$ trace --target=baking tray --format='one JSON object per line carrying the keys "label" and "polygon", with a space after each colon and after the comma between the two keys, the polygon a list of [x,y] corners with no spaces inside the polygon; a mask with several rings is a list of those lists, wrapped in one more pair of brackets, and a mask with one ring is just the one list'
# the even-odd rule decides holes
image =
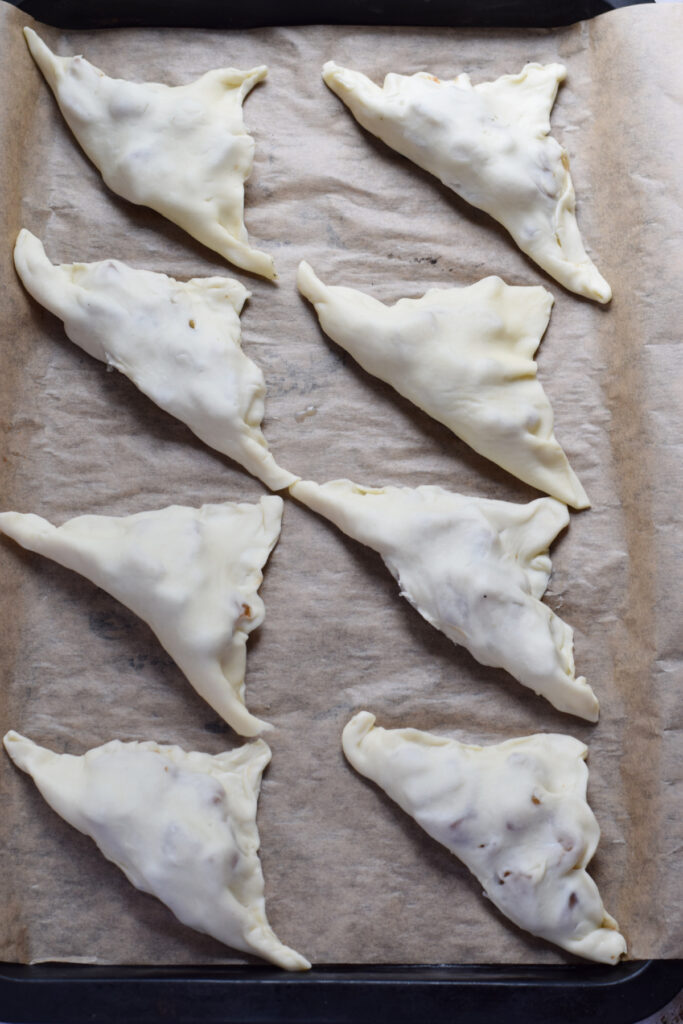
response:
{"label": "baking tray", "polygon": [[[307,975],[289,974],[263,966],[206,968],[85,966],[73,964],[0,965],[0,1021],[4,1024],[71,1024],[124,1021],[128,1024],[153,1021],[214,1024],[308,1021],[323,1024],[385,1024],[427,1020],[432,1024],[463,1022],[470,1024],[583,1024],[634,1024],[665,1006],[683,986],[683,960],[650,960],[625,963],[613,968],[590,964],[556,966],[504,965],[397,965],[389,966],[317,965]],[[15,5],[40,21],[64,28],[103,28],[117,26],[249,27],[314,23],[524,27],[564,26],[628,4],[635,0],[427,0],[329,0],[321,5],[310,0],[252,0],[240,10],[221,0],[81,0],[14,0]]]}
{"label": "baking tray", "polygon": [[683,961],[650,960],[607,967],[597,965],[552,967],[475,965],[363,967],[318,965],[302,976],[260,967],[187,968],[89,967],[61,964],[30,966],[8,965],[0,968],[0,1011],[3,1021],[13,1024],[85,1024],[91,1022],[214,1024],[258,1024],[305,1022],[320,1024],[405,1024],[417,1021],[437,1024],[634,1024],[668,1003],[680,989]]}

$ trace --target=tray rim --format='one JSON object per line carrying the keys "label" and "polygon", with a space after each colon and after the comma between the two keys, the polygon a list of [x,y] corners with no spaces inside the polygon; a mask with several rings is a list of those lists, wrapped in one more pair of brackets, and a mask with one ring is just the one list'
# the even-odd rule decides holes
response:
{"label": "tray rim", "polygon": [[668,1004],[683,986],[683,960],[626,961],[615,967],[592,964],[562,965],[316,965],[306,974],[281,972],[268,966],[113,966],[49,962],[31,965],[0,963],[0,1013],[4,1024],[72,1024],[125,1020],[127,1024],[153,1020],[213,1024],[315,1021],[319,1024],[359,1024],[366,1019],[376,1024],[395,1024],[428,1018],[432,1024],[492,1024],[501,1020],[501,1010],[506,1009],[506,1020],[529,1024],[569,1021],[573,1024],[635,1024]]}

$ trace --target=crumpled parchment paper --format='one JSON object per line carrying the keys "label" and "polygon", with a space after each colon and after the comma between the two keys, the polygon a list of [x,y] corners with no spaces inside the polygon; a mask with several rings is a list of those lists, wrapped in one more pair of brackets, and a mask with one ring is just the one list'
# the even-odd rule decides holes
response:
{"label": "crumpled parchment paper", "polygon": [[[341,727],[360,707],[376,712],[380,724],[447,731],[467,742],[492,742],[537,731],[567,731],[589,744],[589,798],[603,832],[591,869],[636,958],[680,956],[680,740],[680,607],[679,493],[681,342],[680,60],[683,8],[633,7],[558,31],[314,27],[225,32],[194,30],[39,31],[60,54],[82,53],[112,76],[180,84],[214,67],[269,64],[269,78],[245,102],[246,123],[256,140],[256,166],[247,187],[246,221],[253,244],[274,254],[280,280],[276,286],[233,269],[160,216],[113,196],[75,143],[23,42],[24,14],[0,3],[0,171],[2,345],[0,487],[3,508],[37,512],[58,523],[83,513],[123,514],[178,503],[258,499],[263,487],[66,339],[61,324],[27,297],[14,273],[10,252],[20,226],[41,236],[54,263],[114,258],[182,278],[216,274],[238,277],[254,292],[242,318],[244,350],[262,366],[268,385],[266,435],[280,464],[317,481],[347,476],[363,484],[435,484],[483,496],[526,502],[538,494],[489,463],[356,365],[320,332],[312,310],[297,294],[293,278],[302,257],[328,282],[363,288],[386,302],[497,273],[509,283],[546,285],[557,300],[538,358],[540,378],[554,405],[557,435],[593,501],[555,545],[548,601],[574,628],[577,669],[590,680],[603,706],[597,727],[559,713],[500,671],[485,669],[423,621],[402,599],[379,559],[291,500],[286,503],[282,536],[265,572],[266,623],[249,643],[247,690],[250,709],[277,725],[258,812],[269,917],[279,936],[317,963],[555,962],[570,958],[514,928],[489,905],[467,870],[344,763],[340,745]],[[552,115],[553,133],[569,151],[583,239],[615,292],[607,309],[566,292],[523,256],[501,228],[364,132],[320,80],[320,65],[330,57],[381,80],[385,72],[428,70],[444,78],[467,70],[477,82],[520,70],[526,61],[562,61],[569,70]],[[82,578],[4,540],[0,544],[2,630],[0,727],[16,729],[57,750],[78,753],[113,738],[160,740],[215,753],[239,741],[191,689],[144,623]],[[31,782],[5,759],[0,764],[0,956],[7,960],[75,959],[133,963],[243,962],[243,958],[179,924],[160,903],[134,890],[119,871],[47,807]]]}

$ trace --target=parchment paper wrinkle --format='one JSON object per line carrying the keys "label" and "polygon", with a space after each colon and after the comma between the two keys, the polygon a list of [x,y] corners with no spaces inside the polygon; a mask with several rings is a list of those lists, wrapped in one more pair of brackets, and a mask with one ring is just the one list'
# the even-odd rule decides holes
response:
{"label": "parchment paper wrinkle", "polygon": [[[247,681],[252,711],[276,726],[258,814],[269,919],[282,939],[319,963],[559,962],[564,954],[516,930],[491,909],[468,872],[343,763],[340,732],[355,710],[371,709],[381,725],[448,732],[467,742],[494,742],[539,731],[568,732],[589,744],[589,798],[603,832],[591,871],[635,958],[681,956],[681,838],[680,586],[681,308],[681,53],[683,9],[676,5],[632,7],[566,29],[530,31],[310,27],[228,31],[125,29],[99,33],[36,28],[59,54],[82,53],[112,76],[180,84],[213,67],[269,65],[269,77],[245,102],[245,121],[256,142],[256,164],[246,192],[245,220],[253,244],[274,254],[278,286],[240,273],[154,213],[113,196],[75,143],[21,38],[26,16],[0,2],[0,189],[2,339],[0,489],[2,508],[36,512],[56,522],[84,513],[125,514],[172,504],[259,499],[263,487],[65,339],[61,324],[27,298],[14,273],[10,252],[21,225],[42,237],[53,263],[114,258],[181,278],[217,274],[239,278],[254,293],[242,317],[244,350],[262,366],[268,387],[264,430],[280,465],[318,482],[345,476],[365,484],[437,484],[467,493],[521,502],[539,495],[483,459],[355,364],[320,332],[313,313],[295,291],[295,268],[304,257],[327,282],[364,289],[386,302],[498,273],[510,284],[544,284],[557,299],[538,357],[539,376],[554,406],[556,434],[593,501],[552,548],[554,572],[546,600],[575,630],[576,663],[601,699],[601,721],[595,728],[560,713],[448,642],[408,607],[377,557],[292,501],[286,503],[282,535],[264,575],[265,624],[250,642]],[[526,259],[496,224],[365,133],[320,80],[320,67],[329,58],[381,80],[386,72],[428,70],[444,78],[467,70],[476,82],[519,71],[526,61],[562,61],[569,69],[550,122],[569,153],[582,237],[615,292],[606,310],[566,292]],[[214,753],[240,742],[187,686],[146,625],[89,582],[1,540],[0,728],[17,729],[54,749],[78,753],[111,739],[154,739]],[[48,809],[30,782],[5,760],[0,765],[0,957],[6,960],[80,959],[120,963],[243,963],[220,945],[181,926],[161,904],[135,891],[116,868]]]}

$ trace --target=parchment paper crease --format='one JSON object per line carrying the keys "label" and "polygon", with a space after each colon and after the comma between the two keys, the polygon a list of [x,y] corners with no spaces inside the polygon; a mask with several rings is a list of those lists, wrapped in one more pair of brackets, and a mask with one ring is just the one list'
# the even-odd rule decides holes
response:
{"label": "parchment paper crease", "polygon": [[[509,283],[544,283],[557,299],[539,358],[539,376],[555,407],[557,434],[594,503],[557,542],[548,601],[575,628],[577,669],[591,681],[603,707],[597,727],[558,713],[499,671],[485,670],[428,625],[402,599],[380,560],[290,500],[262,589],[268,619],[249,644],[248,699],[252,712],[276,724],[259,813],[269,917],[280,938],[318,962],[556,962],[563,954],[517,931],[489,906],[467,871],[342,761],[340,729],[356,709],[373,709],[382,724],[448,731],[465,741],[492,742],[537,731],[567,731],[590,744],[590,799],[603,831],[592,871],[636,958],[683,956],[680,920],[680,661],[679,463],[681,430],[681,77],[682,7],[633,7],[561,31],[305,28],[225,32],[185,30],[41,31],[60,54],[82,53],[113,76],[180,84],[215,66],[269,64],[270,75],[245,103],[246,123],[256,139],[256,165],[247,189],[246,221],[253,244],[275,255],[278,286],[239,273],[157,215],[112,196],[72,139],[20,36],[26,16],[2,3],[0,44],[1,298],[3,317],[0,390],[2,508],[37,512],[57,522],[82,513],[126,514],[169,504],[258,499],[262,487],[66,339],[60,323],[27,298],[12,269],[11,248],[21,225],[41,236],[54,263],[114,257],[183,278],[215,274],[238,277],[254,292],[242,319],[245,350],[263,367],[268,386],[266,434],[281,465],[319,481],[346,475],[363,483],[436,484],[478,495],[525,501],[537,496],[366,374],[324,337],[294,285],[295,267],[304,256],[327,282],[364,288],[385,301],[498,273]],[[476,82],[519,70],[526,61],[563,61],[569,69],[552,117],[553,133],[569,150],[583,238],[615,293],[606,310],[567,293],[518,252],[503,230],[363,132],[319,78],[328,57],[380,79],[389,71],[429,70],[444,78],[468,70]],[[0,546],[2,631],[0,729],[15,728],[56,749],[78,753],[114,737],[163,741],[216,753],[238,740],[194,693],[146,627],[114,600],[74,575],[3,540]],[[162,905],[134,890],[115,867],[47,808],[30,781],[4,759],[0,766],[0,956],[6,960],[83,959],[131,963],[209,963],[243,959],[180,925]]]}

